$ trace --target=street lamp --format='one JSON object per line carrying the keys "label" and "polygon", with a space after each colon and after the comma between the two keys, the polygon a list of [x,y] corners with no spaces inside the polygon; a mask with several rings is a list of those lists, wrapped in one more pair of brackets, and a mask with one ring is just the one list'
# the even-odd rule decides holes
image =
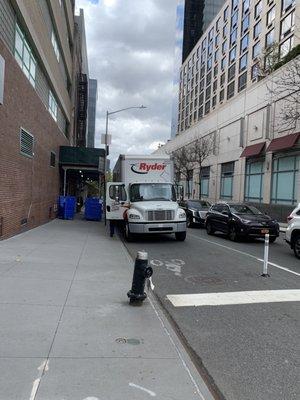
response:
{"label": "street lamp", "polygon": [[[128,107],[114,111],[110,112],[106,110],[106,123],[105,138],[104,143],[105,141],[105,149],[104,168],[104,206],[106,207],[106,184],[107,164],[107,157],[109,154],[108,135],[108,122],[109,116],[118,113],[128,110],[133,109],[143,109],[147,108],[146,106],[142,105],[140,106],[134,106]],[[106,208],[105,210],[105,223],[106,225]]]}

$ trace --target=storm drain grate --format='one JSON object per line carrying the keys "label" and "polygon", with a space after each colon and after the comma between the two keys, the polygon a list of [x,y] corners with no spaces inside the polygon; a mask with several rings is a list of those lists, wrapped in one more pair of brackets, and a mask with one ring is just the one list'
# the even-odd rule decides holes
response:
{"label": "storm drain grate", "polygon": [[115,341],[119,344],[124,344],[137,345],[141,344],[141,341],[139,339],[133,338],[117,338]]}

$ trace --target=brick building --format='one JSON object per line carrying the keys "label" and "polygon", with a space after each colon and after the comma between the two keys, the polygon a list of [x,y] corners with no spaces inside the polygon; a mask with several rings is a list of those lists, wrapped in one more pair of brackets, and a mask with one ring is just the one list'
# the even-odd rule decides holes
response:
{"label": "brick building", "polygon": [[[80,83],[88,81],[81,68],[85,63],[85,56],[82,52],[82,46],[77,43],[76,33],[78,29],[74,20],[74,0],[33,1],[29,0],[0,0],[0,7],[0,219],[0,239],[5,238],[48,221],[56,216],[56,204],[60,189],[59,152],[61,146],[76,146],[86,136],[86,132],[82,132],[80,138],[77,131],[78,119],[78,101],[80,97]],[[85,91],[83,98],[87,98],[87,85]],[[86,119],[86,113],[81,116]]]}

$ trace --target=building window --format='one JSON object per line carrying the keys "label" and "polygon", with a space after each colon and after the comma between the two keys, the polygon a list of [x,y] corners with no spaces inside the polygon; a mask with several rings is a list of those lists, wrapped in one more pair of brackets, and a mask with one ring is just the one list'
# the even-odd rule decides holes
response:
{"label": "building window", "polygon": [[220,52],[218,48],[215,52],[214,57],[214,62],[217,62],[218,61]]}
{"label": "building window", "polygon": [[222,45],[222,53],[224,54],[227,50],[227,40],[225,40]]}
{"label": "building window", "polygon": [[208,86],[206,90],[206,100],[210,98],[211,94],[211,86]]}
{"label": "building window", "polygon": [[49,89],[49,107],[48,109],[51,115],[56,122],[57,120],[57,112],[58,110],[57,103],[52,92]]}
{"label": "building window", "polygon": [[210,56],[212,54],[213,44],[214,43],[210,43],[208,47],[208,55]]}
{"label": "building window", "polygon": [[226,66],[226,55],[221,61],[221,69],[224,70]]}
{"label": "building window", "polygon": [[292,36],[289,38],[284,42],[280,45],[280,58],[282,58],[290,52],[294,45],[294,36]]}
{"label": "building window", "polygon": [[217,34],[215,37],[215,46],[217,47],[219,45],[220,39],[220,34]]}
{"label": "building window", "polygon": [[213,92],[216,92],[217,88],[218,82],[216,79],[213,83]]}
{"label": "building window", "polygon": [[221,165],[221,183],[220,194],[220,198],[227,199],[232,199],[233,192],[233,188],[234,168],[234,162],[230,162]]}
{"label": "building window", "polygon": [[233,78],[234,80],[235,76],[236,64],[233,64],[228,70],[228,82],[230,82]]}
{"label": "building window", "polygon": [[243,6],[242,11],[244,15],[249,9],[250,5],[250,0],[244,0],[243,2]]}
{"label": "building window", "polygon": [[231,32],[230,39],[230,46],[234,45],[236,43],[237,35],[237,28],[236,28]]}
{"label": "building window", "polygon": [[214,31],[213,27],[209,32],[208,37],[208,41],[212,41],[214,32]]}
{"label": "building window", "polygon": [[240,51],[242,53],[248,48],[249,40],[249,34],[247,34],[242,38],[241,42],[241,46]]}
{"label": "building window", "polygon": [[215,65],[214,70],[214,77],[216,77],[218,73],[218,65]]}
{"label": "building window", "polygon": [[25,156],[32,158],[34,155],[33,151],[34,147],[34,139],[33,135],[26,131],[25,129],[21,128],[20,131],[20,153]]}
{"label": "building window", "polygon": [[228,25],[224,25],[226,26],[223,26],[223,38],[224,40],[227,36],[228,32]]}
{"label": "building window", "polygon": [[216,31],[219,31],[220,23],[220,18],[218,18],[218,20],[216,22]]}
{"label": "building window", "polygon": [[221,75],[220,80],[220,85],[222,86],[225,82],[225,72]]}
{"label": "building window", "polygon": [[53,30],[52,31],[51,39],[52,45],[57,59],[59,62],[60,56],[59,49],[57,41],[56,36]]}
{"label": "building window", "polygon": [[295,20],[295,12],[293,11],[284,18],[281,23],[281,39],[285,38],[287,35],[291,33],[291,32],[294,28]]}
{"label": "building window", "polygon": [[209,195],[209,187],[210,171],[210,167],[202,167],[200,171],[200,181],[199,179],[200,184],[199,193],[200,193],[200,197],[208,197]]}
{"label": "building window", "polygon": [[198,120],[200,120],[203,116],[203,107],[199,107],[198,112]]}
{"label": "building window", "polygon": [[235,9],[237,6],[239,2],[239,0],[232,0],[232,9]]}
{"label": "building window", "polygon": [[223,88],[220,92],[219,99],[221,103],[224,99],[225,93]]}
{"label": "building window", "polygon": [[209,59],[208,57],[207,64],[207,68],[209,71],[212,67],[212,57],[210,57]]}
{"label": "building window", "polygon": [[260,42],[258,42],[253,46],[252,57],[253,59],[259,56],[259,55],[261,51],[261,47]]}
{"label": "building window", "polygon": [[266,46],[267,48],[271,46],[272,46],[272,45],[275,41],[275,29],[273,29],[267,33],[266,38]]}
{"label": "building window", "polygon": [[247,67],[247,65],[248,53],[246,53],[240,58],[239,65],[239,72],[240,72],[244,71]]}
{"label": "building window", "polygon": [[257,78],[259,74],[259,64],[257,64],[259,63],[255,64],[252,66],[251,73],[251,79],[253,80]]}
{"label": "building window", "polygon": [[56,165],[56,153],[52,151],[51,150],[50,157],[50,165],[51,167],[55,167]]}
{"label": "building window", "polygon": [[246,15],[242,21],[242,34],[246,32],[249,27],[250,19],[249,13],[247,16]]}
{"label": "building window", "polygon": [[249,161],[246,163],[245,186],[245,198],[244,196],[245,201],[262,202],[263,198],[263,175],[264,177],[263,168],[263,161]]}
{"label": "building window", "polygon": [[237,25],[238,17],[238,11],[235,11],[231,18],[231,29]]}
{"label": "building window", "polygon": [[267,25],[270,25],[275,19],[276,8],[275,6],[273,7],[268,11],[267,16]]}
{"label": "building window", "polygon": [[30,47],[26,40],[24,35],[18,25],[16,25],[15,38],[15,50],[14,54],[17,61],[24,73],[33,86],[35,86],[36,72],[36,62]]}
{"label": "building window", "polygon": [[247,72],[244,73],[239,77],[238,82],[238,92],[239,92],[246,88],[247,84]]}
{"label": "building window", "polygon": [[255,18],[258,18],[262,13],[262,0],[261,0],[256,4],[255,8],[255,12],[254,14]]}
{"label": "building window", "polygon": [[236,45],[229,53],[229,63],[231,63],[235,61],[236,55]]}
{"label": "building window", "polygon": [[235,82],[234,81],[230,83],[227,87],[227,99],[229,99],[233,97],[234,95],[235,86]]}
{"label": "building window", "polygon": [[208,114],[210,110],[210,100],[206,102],[205,105],[205,114]]}
{"label": "building window", "polygon": [[262,25],[260,20],[254,27],[253,36],[254,39],[256,39],[259,35],[261,32],[261,27]]}
{"label": "building window", "polygon": [[212,99],[212,107],[215,107],[216,105],[216,94]]}
{"label": "building window", "polygon": [[288,157],[284,157],[273,159],[272,181],[272,191],[271,200],[273,203],[286,204],[295,204],[297,201],[297,181],[299,166],[299,156],[292,156]]}
{"label": "building window", "polygon": [[282,0],[282,10],[283,12],[287,10],[289,8],[294,4],[296,0]]}
{"label": "building window", "polygon": [[225,23],[226,20],[227,22],[229,12],[229,8],[228,5],[224,11],[223,18]]}

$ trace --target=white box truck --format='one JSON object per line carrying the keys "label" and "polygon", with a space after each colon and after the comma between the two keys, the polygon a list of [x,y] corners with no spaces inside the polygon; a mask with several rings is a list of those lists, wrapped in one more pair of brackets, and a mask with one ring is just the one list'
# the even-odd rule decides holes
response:
{"label": "white box truck", "polygon": [[124,228],[125,239],[129,241],[133,239],[134,235],[143,234],[174,233],[177,241],[184,241],[186,237],[186,215],[184,210],[180,208],[176,200],[176,193],[174,185],[174,169],[172,159],[168,156],[153,155],[145,156],[120,155],[113,172],[114,178],[114,182],[107,182],[106,199],[106,216],[107,220],[121,221]]}

